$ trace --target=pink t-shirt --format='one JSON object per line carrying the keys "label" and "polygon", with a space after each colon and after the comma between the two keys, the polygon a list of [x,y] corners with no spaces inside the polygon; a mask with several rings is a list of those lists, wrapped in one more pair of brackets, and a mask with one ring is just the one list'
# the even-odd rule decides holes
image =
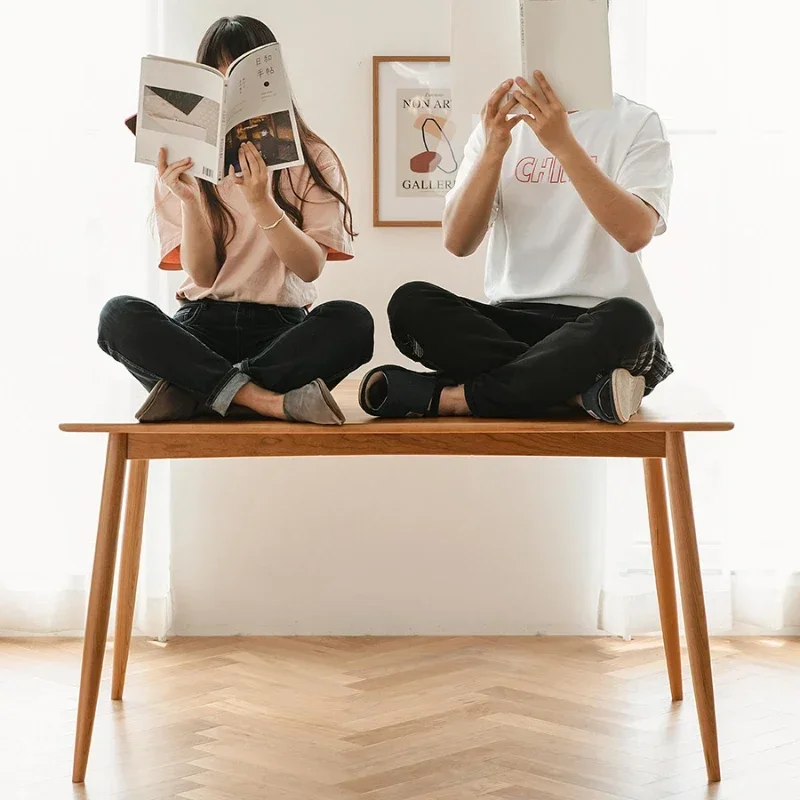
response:
{"label": "pink t-shirt", "polygon": [[[231,179],[226,177],[218,186],[221,197],[232,211],[236,224],[236,234],[227,246],[227,256],[211,288],[197,287],[189,277],[176,293],[179,300],[209,299],[233,302],[249,302],[289,307],[308,307],[318,298],[314,284],[304,282],[285,266],[272,248],[264,231],[259,228],[240,189]],[[353,258],[352,240],[344,226],[342,206],[334,197],[313,183],[308,165],[283,171],[281,177],[284,197],[301,208],[303,215],[303,231],[329,250],[328,261],[347,260]],[[181,270],[180,247],[182,236],[181,202],[158,180],[155,189],[155,210],[161,250],[161,269]],[[341,170],[329,150],[322,149],[317,158],[321,172],[331,186],[344,196],[344,179]],[[289,218],[281,224],[293,224]],[[294,190],[303,200],[295,198]]]}

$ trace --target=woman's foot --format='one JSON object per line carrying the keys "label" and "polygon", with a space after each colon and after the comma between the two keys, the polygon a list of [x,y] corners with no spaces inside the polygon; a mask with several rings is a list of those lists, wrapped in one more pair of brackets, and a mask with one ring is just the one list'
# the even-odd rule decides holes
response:
{"label": "woman's foot", "polygon": [[306,422],[321,425],[343,425],[347,419],[326,385],[320,378],[311,383],[290,392],[283,396],[283,412],[286,419],[295,422]]}
{"label": "woman's foot", "polygon": [[[325,425],[342,425],[346,421],[343,413],[323,381],[317,380],[312,383],[283,395],[268,391],[252,383],[244,385],[237,394],[226,418],[232,420],[257,420],[267,418]],[[160,380],[149,394],[145,402],[136,414],[136,419],[143,423],[186,421],[198,418],[207,414],[214,415],[203,411],[201,404],[186,392],[164,380]]]}
{"label": "woman's foot", "polygon": [[[262,388],[251,382],[242,387],[233,400],[238,408],[245,408],[262,417],[298,422],[304,422],[322,425],[342,425],[346,421],[343,413],[323,381],[318,379],[307,385],[281,395]],[[236,410],[234,416],[241,418],[241,411]]]}
{"label": "woman's foot", "polygon": [[283,412],[283,396],[262,388],[251,382],[247,382],[238,392],[235,396],[228,415],[238,419],[246,419],[252,417],[257,417],[277,419],[286,419]]}
{"label": "woman's foot", "polygon": [[154,423],[190,420],[201,415],[200,404],[188,393],[162,379],[152,389],[144,403],[135,416],[138,421],[144,423]]}

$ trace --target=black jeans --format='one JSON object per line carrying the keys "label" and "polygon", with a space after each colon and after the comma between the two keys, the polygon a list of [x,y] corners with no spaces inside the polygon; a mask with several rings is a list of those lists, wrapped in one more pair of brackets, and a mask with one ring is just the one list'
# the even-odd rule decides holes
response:
{"label": "black jeans", "polygon": [[466,401],[476,417],[529,418],[560,405],[590,388],[599,378],[628,363],[636,363],[644,349],[660,346],[651,314],[638,302],[627,298],[612,299],[591,309],[531,302],[492,306],[462,298],[431,284],[416,281],[399,288],[389,303],[388,314],[393,338],[401,353],[465,387]]}
{"label": "black jeans", "polygon": [[186,391],[208,408],[224,416],[238,390],[250,381],[280,395],[320,378],[331,388],[372,358],[374,328],[372,316],[364,307],[352,302],[336,301],[322,304],[308,313],[303,309],[257,304],[204,300],[184,303],[172,320],[150,301],[123,296],[110,300],[101,311],[98,344],[103,350],[121,363],[150,391],[160,378]]}

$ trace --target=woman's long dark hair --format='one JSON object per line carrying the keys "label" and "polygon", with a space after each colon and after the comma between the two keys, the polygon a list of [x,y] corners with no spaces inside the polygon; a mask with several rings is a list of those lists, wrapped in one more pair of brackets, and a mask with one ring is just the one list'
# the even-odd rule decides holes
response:
{"label": "woman's long dark hair", "polygon": [[[246,16],[222,17],[208,29],[199,46],[196,59],[200,63],[216,68],[230,63],[237,58],[254,49],[277,41],[272,31],[262,21]],[[349,202],[348,184],[342,163],[336,154],[324,140],[310,129],[294,106],[300,142],[305,161],[310,171],[312,182],[331,195],[342,205],[345,229],[349,235],[355,236],[352,211]],[[203,180],[199,182],[206,210],[210,218],[219,264],[225,263],[226,249],[236,232],[236,223],[230,210],[221,198],[215,185]],[[303,228],[303,215],[298,204],[305,199],[298,194],[291,180],[291,173],[287,173],[291,190],[297,205],[284,196],[281,185],[281,171],[275,170],[272,177],[273,193],[277,204],[298,227]],[[344,180],[344,195],[340,194],[324,177],[310,151],[312,145],[320,145],[330,151],[342,172]]]}

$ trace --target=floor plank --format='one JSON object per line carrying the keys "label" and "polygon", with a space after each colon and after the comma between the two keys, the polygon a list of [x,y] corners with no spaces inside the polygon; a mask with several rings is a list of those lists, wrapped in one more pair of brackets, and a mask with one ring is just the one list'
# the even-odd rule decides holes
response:
{"label": "floor plank", "polygon": [[628,643],[611,639],[446,637],[391,639],[278,638],[176,639],[166,644],[134,639],[124,703],[110,701],[110,661],[107,657],[86,785],[73,788],[70,777],[81,648],[79,640],[0,639],[0,796],[5,800],[261,800],[660,800],[752,800],[756,797],[800,798],[800,640],[759,638],[713,641],[723,779],[721,786],[708,789],[691,691],[683,704],[671,705],[661,643],[646,639]]}

